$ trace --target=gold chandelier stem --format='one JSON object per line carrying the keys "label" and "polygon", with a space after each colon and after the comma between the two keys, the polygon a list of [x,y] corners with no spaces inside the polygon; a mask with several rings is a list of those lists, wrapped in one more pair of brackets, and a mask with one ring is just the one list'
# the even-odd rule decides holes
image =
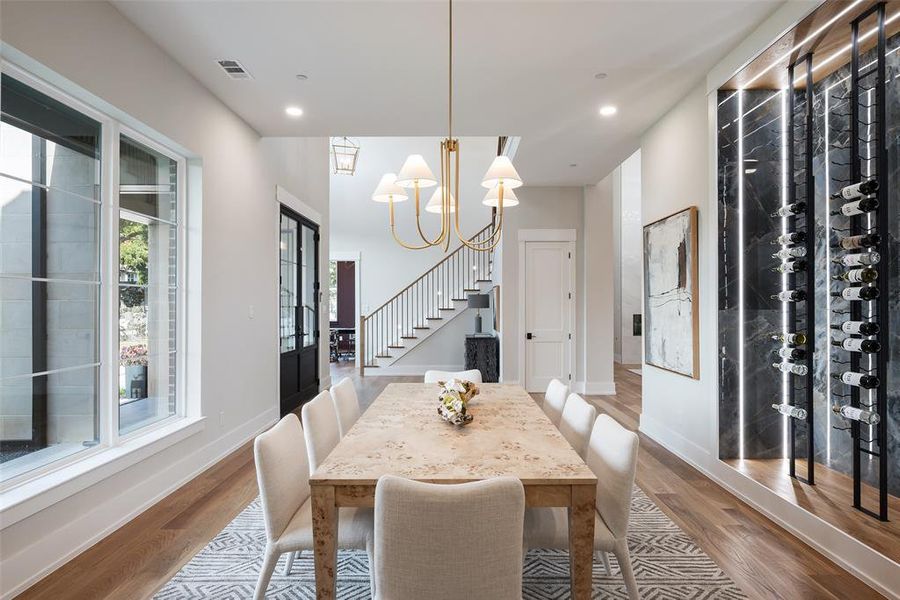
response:
{"label": "gold chandelier stem", "polygon": [[415,192],[415,209],[416,225],[419,236],[426,245],[425,247],[438,246],[442,243],[445,234],[443,225],[440,233],[436,239],[432,240],[426,237],[422,228],[420,220],[421,211],[420,206],[420,191],[417,181],[414,186]]}
{"label": "gold chandelier stem", "polygon": [[432,244],[420,245],[414,245],[405,243],[404,241],[400,239],[396,232],[394,214],[394,205],[392,197],[389,200],[390,227],[393,238],[398,244],[407,249],[414,250],[421,250],[432,246]]}

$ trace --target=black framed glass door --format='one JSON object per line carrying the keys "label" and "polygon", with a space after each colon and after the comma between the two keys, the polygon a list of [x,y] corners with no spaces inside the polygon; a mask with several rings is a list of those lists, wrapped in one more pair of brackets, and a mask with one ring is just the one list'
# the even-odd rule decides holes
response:
{"label": "black framed glass door", "polygon": [[319,239],[318,226],[282,205],[280,219],[279,294],[280,386],[280,413],[284,415],[296,409],[318,392],[319,384],[318,370],[319,342],[319,290],[318,247]]}

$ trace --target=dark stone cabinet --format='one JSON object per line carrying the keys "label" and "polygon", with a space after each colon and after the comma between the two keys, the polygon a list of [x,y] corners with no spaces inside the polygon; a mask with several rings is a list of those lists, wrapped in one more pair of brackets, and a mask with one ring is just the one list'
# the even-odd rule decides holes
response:
{"label": "dark stone cabinet", "polygon": [[465,342],[465,369],[478,369],[482,372],[483,383],[494,383],[499,381],[499,339],[495,336],[489,336],[467,335]]}

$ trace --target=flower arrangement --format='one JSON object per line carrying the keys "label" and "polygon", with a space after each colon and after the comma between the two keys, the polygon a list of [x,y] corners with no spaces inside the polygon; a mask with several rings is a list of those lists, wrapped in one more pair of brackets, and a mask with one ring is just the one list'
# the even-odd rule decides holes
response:
{"label": "flower arrangement", "polygon": [[123,366],[145,366],[149,363],[147,358],[148,350],[147,346],[142,344],[134,344],[136,345],[122,346],[120,350],[120,359]]}
{"label": "flower arrangement", "polygon": [[467,413],[467,403],[480,392],[474,382],[452,379],[446,382],[438,382],[440,386],[438,413],[445,421],[458,426],[466,425],[473,420],[473,415]]}

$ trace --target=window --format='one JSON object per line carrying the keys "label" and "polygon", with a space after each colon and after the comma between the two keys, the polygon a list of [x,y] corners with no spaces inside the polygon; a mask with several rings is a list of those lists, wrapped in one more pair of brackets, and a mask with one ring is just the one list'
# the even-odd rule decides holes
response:
{"label": "window", "polygon": [[329,261],[329,321],[334,324],[338,319],[338,279],[337,275],[338,263],[337,261]]}
{"label": "window", "polygon": [[120,142],[119,178],[119,431],[124,434],[175,414],[176,332],[177,252],[177,164],[175,160],[122,135]]}
{"label": "window", "polygon": [[[118,147],[102,153],[104,134],[117,136],[120,125],[65,98],[53,90],[3,72],[0,129],[0,481],[28,478],[50,464],[97,447],[117,445],[119,437],[180,413],[177,379],[178,254],[180,230],[179,177],[183,175],[183,160],[122,134]],[[117,165],[120,185],[110,190],[103,176]],[[105,331],[118,332],[118,345],[108,340]],[[104,301],[118,291],[118,306]]]}

